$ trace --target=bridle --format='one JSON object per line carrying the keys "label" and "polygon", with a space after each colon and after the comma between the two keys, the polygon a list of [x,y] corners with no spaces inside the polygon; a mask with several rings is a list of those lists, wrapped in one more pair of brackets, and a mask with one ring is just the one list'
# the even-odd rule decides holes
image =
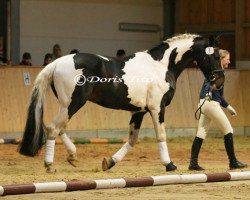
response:
{"label": "bridle", "polygon": [[211,84],[215,84],[217,86],[213,89],[220,90],[224,85],[225,78],[224,73],[224,69],[217,69],[212,71],[210,77],[209,75],[209,80]]}
{"label": "bridle", "polygon": [[218,74],[220,73],[224,73],[224,69],[217,69],[212,71],[210,76],[209,77],[209,81],[212,82],[216,81],[217,78],[218,80]]}
{"label": "bridle", "polygon": [[[211,68],[211,73],[206,77],[209,81],[212,86],[214,86],[215,83],[215,87],[213,87],[213,90],[220,90],[224,85],[225,78],[224,73],[224,69],[214,69],[214,65],[211,63],[211,59],[209,59],[209,65],[210,65],[212,69]],[[207,99],[208,100],[210,101],[212,99],[211,94],[211,90],[210,88],[208,92],[207,90],[207,95],[204,100],[198,108],[195,113],[195,117],[198,121],[200,119],[201,113],[201,109]],[[207,52],[207,50],[206,49],[206,54],[208,54],[203,58],[204,60],[209,57],[206,56],[208,55],[211,56],[213,55],[211,54],[215,54],[215,57],[219,59],[217,60],[220,60],[219,54],[217,48],[215,52],[213,49],[213,52]],[[219,82],[219,84],[217,87],[217,83]],[[196,115],[199,114],[198,116]]]}
{"label": "bridle", "polygon": [[[216,83],[216,89],[220,89],[224,84],[224,70],[223,68],[217,69],[215,69],[214,63],[210,63],[212,62],[210,58],[209,60],[209,65],[211,68],[211,72],[207,77],[207,78],[210,82],[212,84]],[[206,55],[204,56],[203,61],[204,61],[209,58],[207,57],[214,56],[216,61],[217,59],[219,63],[220,59],[220,56],[218,50],[218,48],[210,47],[206,47],[208,48],[205,48]],[[220,82],[219,87],[217,87],[217,83],[215,82],[220,79],[221,84]]]}

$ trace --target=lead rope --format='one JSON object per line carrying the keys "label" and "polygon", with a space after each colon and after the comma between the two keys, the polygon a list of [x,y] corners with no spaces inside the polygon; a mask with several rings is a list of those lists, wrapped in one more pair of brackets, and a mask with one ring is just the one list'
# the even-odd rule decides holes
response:
{"label": "lead rope", "polygon": [[200,106],[198,108],[195,113],[195,119],[198,120],[200,119],[201,113],[202,112],[201,109],[207,99],[209,101],[212,99],[211,94],[211,92],[208,92],[204,99],[204,100]]}
{"label": "lead rope", "polygon": [[[205,99],[204,99],[203,103],[199,106],[195,113],[195,119],[198,120],[200,119],[201,113],[201,108],[205,102],[207,100]],[[197,117],[198,112],[199,114]]]}

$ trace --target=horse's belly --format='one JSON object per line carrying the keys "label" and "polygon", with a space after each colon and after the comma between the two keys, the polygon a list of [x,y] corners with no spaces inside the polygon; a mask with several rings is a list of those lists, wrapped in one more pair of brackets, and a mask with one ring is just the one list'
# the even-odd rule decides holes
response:
{"label": "horse's belly", "polygon": [[147,105],[147,92],[146,88],[142,87],[137,88],[137,87],[133,88],[130,88],[128,98],[130,98],[131,99],[130,104],[135,105],[133,106],[141,107],[143,110]]}
{"label": "horse's belly", "polygon": [[120,101],[116,99],[112,100],[108,99],[110,100],[106,101],[108,100],[104,100],[100,101],[102,100],[93,99],[89,99],[90,101],[99,105],[103,107],[110,108],[110,109],[114,109],[130,111],[134,112],[138,111],[142,111],[142,110],[144,111],[145,110],[140,107],[135,106],[137,105],[133,105],[129,103],[124,101]]}

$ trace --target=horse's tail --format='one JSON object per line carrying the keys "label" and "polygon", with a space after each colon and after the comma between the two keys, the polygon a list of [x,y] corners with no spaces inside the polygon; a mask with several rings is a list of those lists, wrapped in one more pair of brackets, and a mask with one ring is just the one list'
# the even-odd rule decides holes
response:
{"label": "horse's tail", "polygon": [[35,81],[35,82],[29,104],[28,109],[26,124],[23,135],[22,141],[19,147],[19,153],[28,156],[33,156],[37,155],[37,154],[42,147],[45,141],[45,133],[43,121],[43,106],[46,92],[49,85],[51,84],[54,70],[56,65],[55,62],[52,62],[43,69],[38,75]]}

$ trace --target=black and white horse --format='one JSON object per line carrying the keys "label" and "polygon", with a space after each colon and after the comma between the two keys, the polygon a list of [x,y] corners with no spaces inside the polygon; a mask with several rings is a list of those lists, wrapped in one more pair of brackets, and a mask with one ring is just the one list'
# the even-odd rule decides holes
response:
{"label": "black and white horse", "polygon": [[[48,172],[54,172],[52,165],[54,158],[55,139],[59,134],[62,139],[69,153],[68,161],[75,166],[76,156],[76,147],[67,136],[64,132],[67,124],[71,117],[88,101],[90,101],[105,107],[130,111],[132,116],[130,121],[129,138],[128,142],[109,159],[104,158],[102,165],[103,170],[109,169],[122,160],[129,150],[136,144],[140,127],[144,116],[148,112],[151,114],[156,134],[162,164],[166,167],[166,171],[172,171],[177,168],[171,160],[168,152],[164,122],[165,107],[169,105],[175,93],[177,79],[186,66],[191,62],[195,60],[205,77],[212,79],[214,78],[213,71],[220,68],[219,56],[213,40],[193,34],[183,34],[163,41],[160,45],[147,51],[139,52],[127,57],[123,61],[97,55],[85,53],[80,53],[64,56],[47,65],[39,74],[36,79],[29,106],[27,120],[22,141],[19,148],[19,152],[24,155],[35,156],[41,148],[44,143],[46,137],[45,166]],[[50,124],[45,128],[43,121],[43,107],[46,90],[50,84],[59,102],[59,110],[58,114]]]}

